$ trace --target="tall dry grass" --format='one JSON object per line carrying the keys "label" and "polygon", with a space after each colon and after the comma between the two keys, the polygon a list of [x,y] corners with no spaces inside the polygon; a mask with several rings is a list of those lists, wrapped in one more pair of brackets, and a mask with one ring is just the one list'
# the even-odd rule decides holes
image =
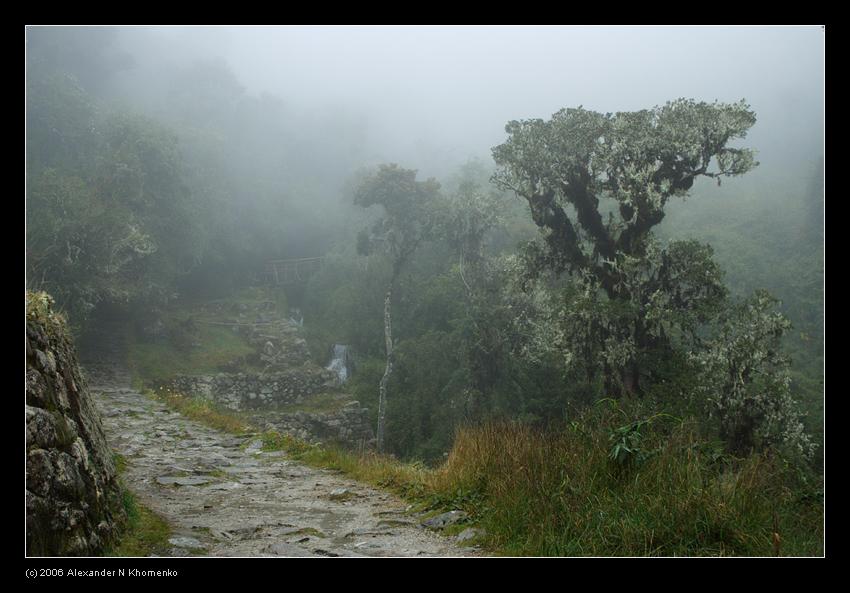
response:
{"label": "tall dry grass", "polygon": [[598,409],[589,411],[561,430],[541,430],[525,424],[506,422],[460,429],[447,462],[428,477],[427,489],[451,499],[452,493],[462,493],[458,501],[486,527],[491,547],[508,554],[527,555],[606,556],[659,555],[822,555],[822,501],[807,495],[791,469],[778,458],[757,453],[738,460],[723,454],[718,444],[702,439],[695,423],[661,417],[643,426],[629,457],[620,463],[610,456],[617,429],[629,425],[621,413]]}

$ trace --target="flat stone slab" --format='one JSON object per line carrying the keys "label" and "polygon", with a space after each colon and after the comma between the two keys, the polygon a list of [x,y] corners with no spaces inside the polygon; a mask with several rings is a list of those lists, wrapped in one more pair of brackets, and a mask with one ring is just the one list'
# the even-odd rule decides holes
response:
{"label": "flat stone slab", "polygon": [[240,482],[222,482],[224,483],[213,484],[206,489],[213,491],[225,491],[237,489],[243,487]]}
{"label": "flat stone slab", "polygon": [[378,527],[390,528],[395,527],[400,527],[405,526],[416,527],[416,523],[412,521],[399,519],[383,519],[378,522]]}
{"label": "flat stone slab", "polygon": [[453,510],[430,518],[422,522],[422,525],[431,529],[442,529],[449,525],[455,524],[466,519],[468,514],[463,511]]}
{"label": "flat stone slab", "polygon": [[156,482],[162,485],[195,486],[207,484],[213,481],[211,478],[200,476],[161,476],[156,478]]}
{"label": "flat stone slab", "polygon": [[277,542],[272,544],[271,544],[265,549],[265,553],[274,556],[299,557],[310,557],[315,555],[310,550],[298,545],[285,542]]}
{"label": "flat stone slab", "polygon": [[374,537],[380,536],[393,535],[394,531],[387,527],[378,527],[376,528],[367,527],[355,529],[345,534],[345,538],[369,536]]}
{"label": "flat stone slab", "polygon": [[484,530],[475,528],[467,528],[458,534],[455,539],[459,543],[466,542],[484,534]]}
{"label": "flat stone slab", "polygon": [[206,547],[202,542],[196,539],[191,537],[181,536],[176,536],[178,537],[173,537],[168,540],[171,545],[178,547],[193,549],[202,549]]}

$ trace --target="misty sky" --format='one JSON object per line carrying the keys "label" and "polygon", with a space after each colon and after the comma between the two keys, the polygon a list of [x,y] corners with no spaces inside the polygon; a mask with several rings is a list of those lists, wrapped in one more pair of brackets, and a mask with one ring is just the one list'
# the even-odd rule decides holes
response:
{"label": "misty sky", "polygon": [[[285,27],[206,27],[157,29],[165,44],[173,44],[191,55],[223,57],[251,93],[270,92],[283,98],[292,108],[344,113],[366,118],[371,133],[399,150],[441,150],[455,158],[487,154],[490,147],[504,140],[503,125],[512,118],[548,117],[561,107],[581,105],[601,112],[647,108],[680,97],[727,101],[747,98],[760,118],[749,141],[763,140],[762,152],[777,149],[787,135],[819,146],[823,125],[824,33],[820,26],[772,27],[501,27],[289,26]],[[775,138],[781,128],[783,139]]]}

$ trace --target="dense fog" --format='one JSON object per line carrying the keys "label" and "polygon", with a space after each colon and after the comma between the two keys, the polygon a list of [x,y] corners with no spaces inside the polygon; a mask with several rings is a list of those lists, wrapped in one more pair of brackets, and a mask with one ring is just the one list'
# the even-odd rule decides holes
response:
{"label": "dense fog", "polygon": [[[327,415],[341,396],[363,406],[360,446],[436,467],[502,421],[544,432],[577,426],[608,400],[634,423],[611,429],[612,460],[639,459],[631,434],[662,415],[695,421],[705,442],[739,458],[775,450],[819,476],[823,459],[825,30],[820,26],[31,26],[26,28],[27,290],[48,292],[67,317],[84,353],[96,359],[104,328],[121,335],[134,381],[151,388],[197,385],[212,376],[263,376],[300,366],[333,371],[339,384],[297,402],[297,411]],[[284,339],[256,328],[281,322]]]}
{"label": "dense fog", "polygon": [[249,94],[271,93],[281,98],[292,110],[359,121],[378,158],[435,159],[435,154],[447,154],[458,159],[489,156],[489,148],[502,140],[504,123],[512,119],[547,117],[565,105],[581,105],[600,112],[643,109],[680,96],[732,102],[745,96],[759,116],[759,124],[750,137],[763,154],[777,149],[777,158],[792,157],[821,148],[823,121],[823,33],[819,27],[618,27],[252,27],[123,31],[121,45],[139,60],[139,70],[125,78],[134,94],[141,90],[131,84],[143,80],[145,88],[163,78],[164,71],[202,59],[223,58]]}

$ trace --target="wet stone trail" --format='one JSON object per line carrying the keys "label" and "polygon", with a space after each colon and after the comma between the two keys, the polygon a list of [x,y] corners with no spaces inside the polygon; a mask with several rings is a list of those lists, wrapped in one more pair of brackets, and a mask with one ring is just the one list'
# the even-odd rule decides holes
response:
{"label": "wet stone trail", "polygon": [[420,527],[418,519],[405,513],[405,504],[389,494],[372,489],[332,471],[311,468],[287,458],[283,452],[262,452],[257,436],[237,437],[205,426],[188,419],[130,388],[129,376],[115,366],[87,369],[91,390],[103,417],[104,427],[113,450],[125,457],[127,464],[123,480],[143,504],[167,520],[172,526],[170,555],[237,556],[464,556],[474,554],[473,550],[458,546],[451,540]]}

